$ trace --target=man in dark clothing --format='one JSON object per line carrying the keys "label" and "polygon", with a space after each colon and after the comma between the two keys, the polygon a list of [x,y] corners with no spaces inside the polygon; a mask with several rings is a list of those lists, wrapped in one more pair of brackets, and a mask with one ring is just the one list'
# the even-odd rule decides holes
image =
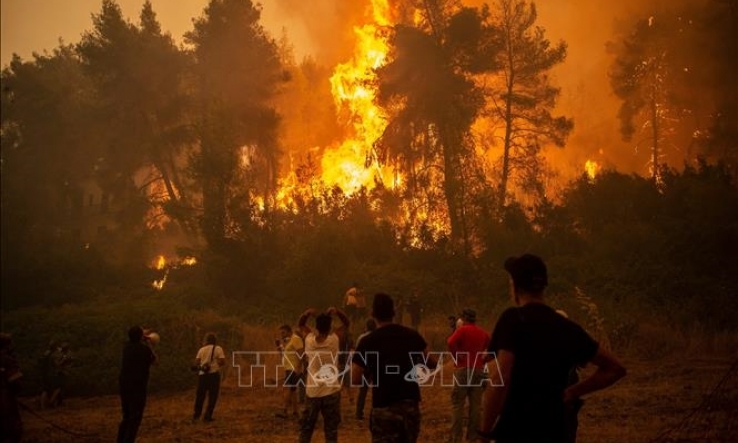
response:
{"label": "man in dark clothing", "polygon": [[393,301],[388,295],[380,293],[375,295],[372,308],[372,316],[377,324],[377,329],[362,339],[358,345],[352,360],[352,381],[355,386],[367,381],[372,381],[372,407],[370,427],[373,443],[387,443],[391,442],[416,443],[419,434],[421,418],[419,404],[421,397],[418,381],[413,376],[419,364],[432,368],[436,367],[436,360],[428,354],[427,344],[423,337],[415,330],[392,323],[395,314]]}
{"label": "man in dark clothing", "polygon": [[[494,329],[488,351],[496,357],[496,368],[490,371],[492,388],[485,391],[482,427],[479,432],[479,442],[489,442],[492,438],[498,443],[560,443],[566,440],[566,407],[581,396],[610,386],[625,375],[625,369],[610,352],[601,347],[580,326],[558,314],[543,301],[543,293],[547,283],[547,271],[543,260],[536,256],[527,254],[506,260],[505,267],[511,278],[513,299],[518,307],[510,308],[503,312]],[[571,368],[592,362],[598,368],[591,377],[567,387]]]}
{"label": "man in dark clothing", "polygon": [[122,418],[118,430],[117,443],[131,443],[135,441],[138,430],[141,423],[146,402],[150,366],[156,361],[156,356],[151,348],[144,341],[144,329],[138,325],[130,328],[128,332],[129,340],[123,351],[121,368],[119,380],[120,395],[122,408]]}

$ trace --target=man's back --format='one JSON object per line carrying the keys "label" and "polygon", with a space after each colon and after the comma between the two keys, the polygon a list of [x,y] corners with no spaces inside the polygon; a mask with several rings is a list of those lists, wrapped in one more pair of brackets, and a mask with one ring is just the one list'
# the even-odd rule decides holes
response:
{"label": "man's back", "polygon": [[447,341],[448,347],[452,354],[457,368],[472,367],[483,369],[485,360],[484,359],[489,343],[489,334],[481,328],[475,324],[465,324],[456,329]]}
{"label": "man's back", "polygon": [[154,362],[155,357],[151,349],[140,341],[135,343],[127,343],[124,348],[120,376],[120,383],[121,389],[132,390],[145,390],[148,382],[150,366]]}
{"label": "man's back", "polygon": [[426,342],[415,330],[396,324],[388,324],[378,328],[370,334],[362,338],[357,348],[353,362],[364,368],[365,376],[374,382],[372,402],[374,408],[386,407],[396,402],[406,400],[420,401],[420,390],[418,384],[412,378],[407,376],[413,369],[416,364],[423,363],[422,354],[426,346]]}
{"label": "man's back", "polygon": [[338,375],[338,366],[339,340],[336,334],[331,333],[320,342],[314,333],[309,333],[305,338],[305,354],[308,361],[308,373],[306,389],[306,395],[312,398],[323,397],[340,391],[341,387],[341,381]]}
{"label": "man's back", "polygon": [[598,345],[581,327],[558,314],[551,308],[541,303],[531,303],[519,308],[510,308],[503,313],[494,330],[488,351],[497,353],[502,350],[510,351],[515,357],[507,399],[495,432],[498,439],[521,440],[540,442],[561,440],[564,432],[564,412],[563,393],[568,383],[569,370],[577,364],[583,364],[590,360],[597,351]]}

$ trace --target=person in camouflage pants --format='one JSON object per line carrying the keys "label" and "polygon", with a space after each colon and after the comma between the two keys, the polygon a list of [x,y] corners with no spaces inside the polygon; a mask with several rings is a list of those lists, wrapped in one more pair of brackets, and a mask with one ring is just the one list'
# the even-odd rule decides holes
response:
{"label": "person in camouflage pants", "polygon": [[378,327],[359,342],[352,359],[352,384],[359,386],[367,381],[372,383],[372,407],[370,425],[373,443],[416,443],[420,432],[421,415],[419,405],[421,399],[419,382],[411,376],[420,364],[434,369],[437,364],[436,359],[429,354],[426,341],[417,331],[392,322],[395,314],[393,299],[385,294],[380,293],[375,295],[372,307],[372,315]]}
{"label": "person in camouflage pants", "polygon": [[372,408],[370,423],[370,430],[372,434],[372,443],[407,443],[416,442],[420,431],[421,414],[417,401],[406,401],[404,402],[399,402],[387,407]]}

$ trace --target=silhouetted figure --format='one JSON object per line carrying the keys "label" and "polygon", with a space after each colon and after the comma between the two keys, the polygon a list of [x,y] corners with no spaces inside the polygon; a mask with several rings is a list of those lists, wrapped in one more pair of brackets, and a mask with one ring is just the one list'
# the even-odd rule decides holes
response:
{"label": "silhouetted figure", "polygon": [[117,438],[117,443],[133,443],[136,438],[142,419],[146,403],[150,366],[156,362],[156,355],[148,344],[148,341],[144,341],[144,329],[139,326],[132,326],[128,332],[129,341],[123,349],[122,360],[119,381],[119,388],[122,410],[122,420],[119,426]]}
{"label": "silhouetted figure", "polygon": [[418,332],[412,329],[393,323],[395,313],[393,301],[389,295],[380,293],[375,295],[372,306],[372,315],[377,324],[377,329],[362,339],[357,348],[352,360],[352,382],[356,385],[363,383],[365,378],[372,383],[372,406],[370,427],[373,442],[393,442],[416,443],[420,430],[421,418],[419,404],[421,397],[416,370],[419,364],[435,369],[436,361],[428,352],[426,341]]}
{"label": "silhouetted figure", "polygon": [[[560,315],[544,303],[544,291],[547,284],[547,270],[542,258],[528,254],[509,258],[504,265],[511,278],[513,299],[517,306],[504,311],[494,328],[488,352],[496,355],[496,367],[490,370],[491,387],[485,391],[482,427],[479,432],[479,441],[487,442],[493,439],[498,443],[519,442],[538,443],[565,442],[567,430],[567,407],[583,395],[609,386],[625,375],[625,369],[610,352],[603,348],[578,325]],[[568,387],[571,368],[588,362],[597,366],[596,372],[588,378]]]}

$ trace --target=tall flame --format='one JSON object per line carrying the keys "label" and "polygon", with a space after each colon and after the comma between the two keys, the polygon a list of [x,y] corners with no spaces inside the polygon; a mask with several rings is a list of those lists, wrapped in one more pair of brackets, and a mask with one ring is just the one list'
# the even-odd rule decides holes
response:
{"label": "tall flame", "polygon": [[393,172],[379,165],[375,158],[372,145],[380,136],[386,127],[387,119],[381,109],[374,104],[376,93],[372,86],[376,77],[375,70],[384,64],[389,48],[387,38],[382,32],[382,27],[390,26],[388,0],[372,0],[374,23],[354,28],[357,39],[357,45],[353,58],[348,62],[337,66],[330,80],[334,99],[339,109],[348,111],[353,134],[338,147],[326,150],[321,161],[323,181],[330,186],[337,185],[342,188],[345,193],[350,194],[362,187],[372,188],[376,179],[388,185],[392,184]]}
{"label": "tall flame", "polygon": [[590,180],[594,180],[599,172],[600,168],[599,164],[595,161],[591,160],[587,160],[585,163],[585,169],[586,173]]}

